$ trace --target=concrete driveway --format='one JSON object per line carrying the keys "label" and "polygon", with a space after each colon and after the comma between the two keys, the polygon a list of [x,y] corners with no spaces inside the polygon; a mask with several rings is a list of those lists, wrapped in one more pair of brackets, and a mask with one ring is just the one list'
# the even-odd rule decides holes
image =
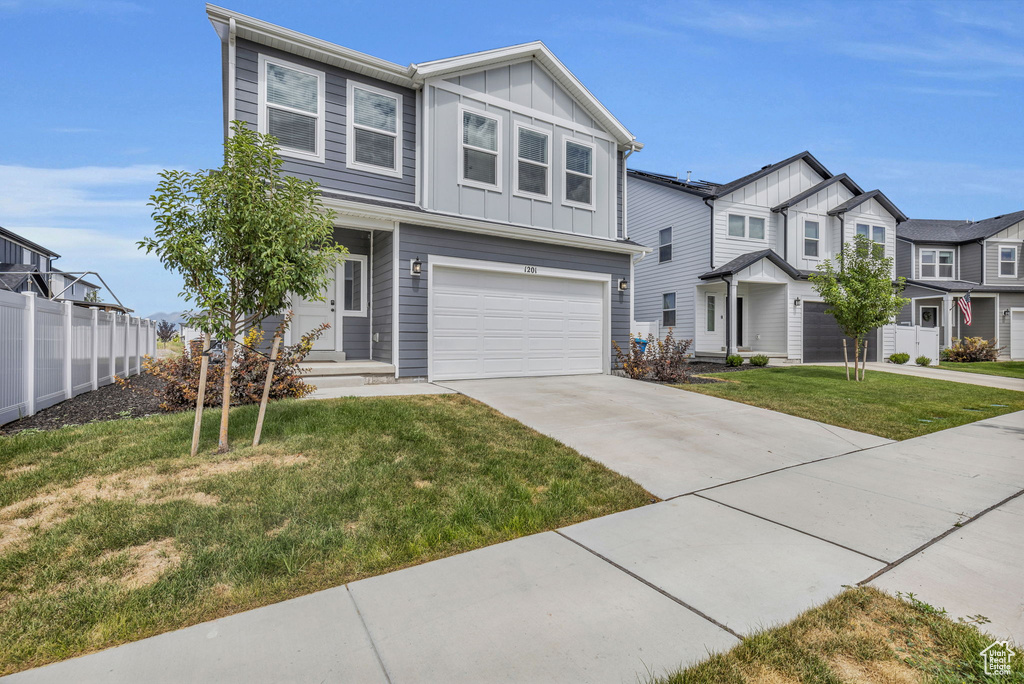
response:
{"label": "concrete driveway", "polygon": [[579,450],[583,454],[638,482],[654,495],[664,499],[791,466],[888,443],[886,439],[696,393],[608,375],[574,376],[456,381],[439,383],[487,404],[533,428]]}

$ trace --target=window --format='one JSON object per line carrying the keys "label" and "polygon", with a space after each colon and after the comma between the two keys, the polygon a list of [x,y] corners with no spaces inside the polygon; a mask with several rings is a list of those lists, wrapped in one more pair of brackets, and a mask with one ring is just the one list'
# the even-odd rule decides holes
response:
{"label": "window", "polygon": [[367,278],[366,269],[366,257],[362,255],[350,255],[346,256],[342,266],[343,272],[343,281],[342,308],[344,315],[357,316],[365,316],[367,312],[366,301],[366,282]]}
{"label": "window", "polygon": [[549,198],[549,133],[517,125],[517,147],[516,192],[537,198]]}
{"label": "window", "polygon": [[1017,246],[999,247],[999,277],[1017,277]]}
{"label": "window", "polygon": [[920,250],[920,278],[933,278],[952,279],[954,272],[954,254],[952,250]]}
{"label": "window", "polygon": [[668,327],[674,327],[676,324],[676,320],[675,301],[676,297],[675,293],[665,293],[663,296],[663,304],[662,325]]}
{"label": "window", "polygon": [[706,299],[706,332],[714,332],[716,325],[716,297],[713,295],[708,295]]}
{"label": "window", "polygon": [[672,257],[672,227],[660,230],[659,237],[659,263],[671,261]]}
{"label": "window", "polygon": [[403,174],[400,135],[400,122],[402,107],[402,96],[370,86],[358,83],[349,78],[347,90],[347,148],[346,167],[401,178]]}
{"label": "window", "polygon": [[820,234],[820,227],[819,222],[806,220],[804,223],[804,256],[816,258],[820,256],[819,252]]}
{"label": "window", "polygon": [[260,54],[258,94],[259,105],[258,122],[259,132],[276,136],[281,155],[319,162],[324,162],[324,73],[300,66],[270,59]]}
{"label": "window", "polygon": [[728,214],[728,235],[734,237],[748,237],[752,239],[765,240],[765,228],[766,222],[764,218],[756,217],[747,217],[742,215]]}
{"label": "window", "polygon": [[867,224],[856,224],[856,234],[861,235],[877,243],[884,245],[886,240],[886,230],[884,226],[870,226]]}
{"label": "window", "polygon": [[593,208],[593,182],[594,176],[593,165],[594,147],[577,141],[566,139],[565,144],[565,204],[589,209]]}
{"label": "window", "polygon": [[856,234],[861,235],[870,239],[870,226],[866,224],[856,224]]}
{"label": "window", "polygon": [[462,125],[462,147],[460,159],[462,183],[500,191],[501,182],[499,161],[500,149],[500,119],[473,110],[461,109]]}

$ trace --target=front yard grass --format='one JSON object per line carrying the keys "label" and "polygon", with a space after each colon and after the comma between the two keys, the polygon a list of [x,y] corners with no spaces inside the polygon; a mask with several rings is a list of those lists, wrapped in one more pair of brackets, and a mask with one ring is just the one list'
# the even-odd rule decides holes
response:
{"label": "front yard grass", "polygon": [[1024,379],[1024,362],[1003,361],[995,362],[955,362],[943,361],[939,364],[942,369],[999,376]]}
{"label": "front yard grass", "polygon": [[0,437],[0,674],[5,674],[476,548],[645,504],[652,497],[638,485],[488,407],[460,395],[278,402],[270,405],[261,447],[243,446],[252,436],[256,406],[233,410],[231,428],[236,451],[213,456],[219,411],[208,413],[204,428],[204,455],[188,457],[192,415],[187,412]]}
{"label": "front yard grass", "polygon": [[675,385],[680,388],[757,406],[895,440],[901,440],[1007,413],[1024,409],[1024,392],[1005,390],[912,376],[868,370],[864,382],[846,382],[843,367],[798,366],[787,368],[766,368],[737,373],[707,375],[726,381],[722,383]]}
{"label": "front yard grass", "polygon": [[755,633],[726,653],[713,655],[703,662],[654,681],[660,684],[783,684],[809,682],[825,684],[883,682],[932,682],[936,684],[960,684],[964,682],[1024,682],[1024,657],[1019,654],[1011,660],[1011,675],[999,678],[986,676],[980,652],[995,640],[971,625],[952,621],[942,611],[911,596],[906,602],[870,587],[847,590],[827,603],[806,612],[791,623]]}

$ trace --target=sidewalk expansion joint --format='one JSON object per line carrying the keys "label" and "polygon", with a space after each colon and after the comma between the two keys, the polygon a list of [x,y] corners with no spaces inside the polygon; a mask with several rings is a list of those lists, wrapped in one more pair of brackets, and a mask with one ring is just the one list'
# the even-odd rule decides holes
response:
{"label": "sidewalk expansion joint", "polygon": [[953,533],[964,528],[985,515],[1024,494],[1024,489],[1015,493],[969,518],[961,524],[954,526],[937,536],[921,545],[900,558],[888,564],[867,578],[857,583],[857,586],[863,586],[903,563]]}
{"label": "sidewalk expansion joint", "polygon": [[383,675],[388,684],[392,684],[392,680],[385,665],[363,615],[350,589],[348,584],[345,585],[346,592],[351,600],[369,641],[374,654]]}
{"label": "sidewalk expansion joint", "polygon": [[723,506],[779,526],[790,530],[857,554],[882,564],[885,565],[888,561],[873,556],[853,548],[797,528],[751,512],[735,506],[704,496],[698,493],[692,495],[722,506]]}
{"label": "sidewalk expansion joint", "polygon": [[713,624],[733,636],[742,641],[744,637],[732,629],[652,583],[628,569],[558,530],[553,530],[556,534],[585,550],[619,570],[681,606]]}

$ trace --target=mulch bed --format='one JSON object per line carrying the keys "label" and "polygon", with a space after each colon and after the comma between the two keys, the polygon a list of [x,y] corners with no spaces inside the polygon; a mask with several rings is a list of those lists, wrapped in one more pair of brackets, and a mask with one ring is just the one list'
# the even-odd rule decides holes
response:
{"label": "mulch bed", "polygon": [[90,422],[132,418],[166,412],[159,406],[160,400],[154,394],[164,386],[164,381],[146,374],[131,377],[127,389],[114,384],[102,387],[95,391],[87,392],[43,410],[32,416],[0,426],[0,434],[13,434],[27,429],[50,430],[70,425],[77,425]]}

